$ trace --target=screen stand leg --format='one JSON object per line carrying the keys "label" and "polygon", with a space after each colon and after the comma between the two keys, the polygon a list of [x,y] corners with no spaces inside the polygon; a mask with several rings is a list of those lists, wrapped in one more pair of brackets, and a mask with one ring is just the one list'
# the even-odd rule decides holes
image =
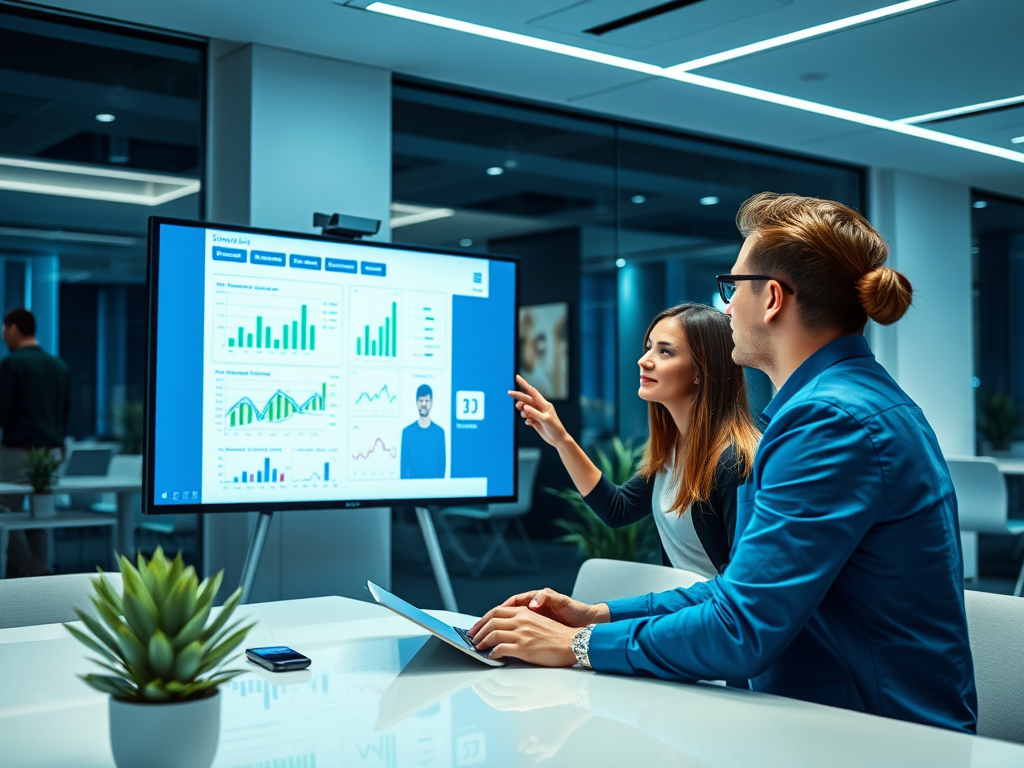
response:
{"label": "screen stand leg", "polygon": [[260,512],[253,533],[243,568],[240,585],[242,590],[240,604],[248,604],[267,535],[272,518],[272,512]]}
{"label": "screen stand leg", "polygon": [[453,612],[458,612],[456,600],[433,522],[429,510],[423,507],[416,507],[416,512],[428,553],[445,610]]}

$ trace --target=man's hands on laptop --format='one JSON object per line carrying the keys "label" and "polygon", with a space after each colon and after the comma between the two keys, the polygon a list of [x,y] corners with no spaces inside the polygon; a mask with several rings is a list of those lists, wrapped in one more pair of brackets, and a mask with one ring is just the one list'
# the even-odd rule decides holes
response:
{"label": "man's hands on laptop", "polygon": [[479,619],[469,631],[479,651],[491,651],[491,658],[514,657],[537,665],[553,667],[567,667],[576,664],[576,659],[571,647],[572,638],[579,629],[590,624],[605,623],[611,620],[607,604],[587,605],[547,588],[514,595]]}

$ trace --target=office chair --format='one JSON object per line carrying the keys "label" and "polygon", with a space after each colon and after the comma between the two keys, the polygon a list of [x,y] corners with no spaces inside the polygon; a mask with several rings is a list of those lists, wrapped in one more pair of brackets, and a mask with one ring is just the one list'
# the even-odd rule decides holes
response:
{"label": "office chair", "polygon": [[704,577],[690,571],[652,564],[597,558],[586,560],[580,567],[571,597],[582,602],[592,604],[679,588],[687,588],[696,583],[706,581]]}
{"label": "office chair", "polygon": [[[958,504],[960,530],[983,533],[1013,535],[1024,534],[1024,520],[1009,519],[1006,480],[995,460],[989,457],[953,457],[946,460],[956,493]],[[1020,596],[1024,590],[1024,564],[1023,562],[1014,589],[1014,596]],[[1021,554],[1019,545],[1016,553]]]}
{"label": "office chair", "polygon": [[1021,705],[1021,693],[1024,688],[1024,606],[1022,598],[967,590],[964,594],[971,649],[973,657],[978,701],[978,735],[1024,743],[1024,709]]}
{"label": "office chair", "polygon": [[[539,466],[541,454],[540,448],[521,448],[518,452],[518,502],[491,504],[480,507],[456,507],[442,508],[439,513],[440,525],[453,549],[470,566],[472,578],[478,577],[499,550],[511,566],[519,566],[508,547],[505,536],[510,523],[515,525],[522,539],[534,570],[540,571],[539,561],[521,520],[532,508],[534,484]],[[479,560],[468,553],[449,524],[448,518],[462,518],[475,521],[479,527],[486,524],[490,533],[490,544]]]}
{"label": "office chair", "polygon": [[[79,608],[95,616],[95,610],[89,598],[94,592],[93,581],[99,574],[78,573],[72,574],[6,579],[0,580],[0,629],[73,621],[77,620],[74,609]],[[103,575],[119,595],[123,590],[121,573],[107,573]]]}

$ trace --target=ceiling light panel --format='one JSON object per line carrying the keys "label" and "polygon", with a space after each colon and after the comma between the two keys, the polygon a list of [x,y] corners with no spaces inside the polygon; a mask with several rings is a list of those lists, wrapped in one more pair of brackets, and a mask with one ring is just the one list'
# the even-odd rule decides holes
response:
{"label": "ceiling light panel", "polygon": [[102,167],[0,156],[0,189],[4,190],[80,198],[149,206],[156,206],[200,191],[200,180],[190,178],[106,168]]}
{"label": "ceiling light panel", "polygon": [[936,121],[958,116],[978,113],[1007,107],[1019,104],[1024,104],[1024,95],[989,101],[905,118],[900,119],[895,122],[910,124],[918,124]]}
{"label": "ceiling light panel", "polygon": [[375,2],[366,7],[368,11],[554,53],[605,65],[665,78],[697,86],[867,126],[984,154],[1024,164],[1024,153],[970,139],[833,106],[736,83],[704,76],[677,68],[667,68],[537,38],[409,9],[382,2]]}

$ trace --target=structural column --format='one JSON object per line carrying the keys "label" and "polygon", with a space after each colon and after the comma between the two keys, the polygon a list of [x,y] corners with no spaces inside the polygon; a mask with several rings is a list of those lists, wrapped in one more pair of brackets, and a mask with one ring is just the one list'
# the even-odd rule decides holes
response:
{"label": "structural column", "polygon": [[[975,455],[975,417],[973,385],[973,321],[972,300],[970,187],[900,171],[874,170],[871,174],[871,221],[891,245],[891,266],[905,274],[914,286],[913,306],[902,320],[888,328],[871,324],[869,337],[876,356],[901,387],[919,404],[933,428],[945,456]],[[977,576],[977,534],[963,534],[966,577]]]}
{"label": "structural column", "polygon": [[[311,233],[313,212],[338,212],[382,220],[380,240],[390,239],[389,215],[391,198],[391,72],[253,44],[235,48],[223,42],[211,45],[209,182],[208,213],[209,220]],[[390,509],[372,509],[289,512],[274,516],[251,598],[254,602],[334,594],[363,598],[366,578],[390,586]],[[226,567],[225,584],[237,584],[255,515],[205,515],[204,564],[207,574]]]}

